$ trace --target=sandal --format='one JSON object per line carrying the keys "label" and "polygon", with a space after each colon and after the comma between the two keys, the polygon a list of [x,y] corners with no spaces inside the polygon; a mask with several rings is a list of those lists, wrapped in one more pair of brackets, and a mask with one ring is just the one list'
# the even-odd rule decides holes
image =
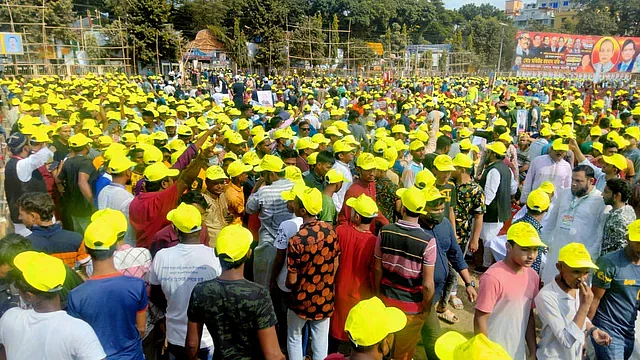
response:
{"label": "sandal", "polygon": [[454,324],[458,322],[459,320],[457,316],[452,312],[449,310],[447,310],[443,312],[437,312],[437,317],[441,320],[449,324]]}
{"label": "sandal", "polygon": [[454,309],[458,310],[462,310],[464,307],[462,300],[456,296],[453,296],[453,294],[450,298],[449,303]]}

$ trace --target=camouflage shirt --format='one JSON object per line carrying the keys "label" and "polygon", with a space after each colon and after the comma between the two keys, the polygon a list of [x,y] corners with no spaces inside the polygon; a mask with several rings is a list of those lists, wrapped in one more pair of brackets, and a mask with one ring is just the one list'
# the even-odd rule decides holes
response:
{"label": "camouflage shirt", "polygon": [[272,302],[267,289],[262,286],[244,279],[240,280],[222,280],[218,278],[197,284],[192,292],[187,313],[189,321],[199,323],[204,323],[212,336],[215,346],[213,359],[227,360],[252,359],[263,359],[263,354],[259,342],[257,332],[275,325],[277,321]]}

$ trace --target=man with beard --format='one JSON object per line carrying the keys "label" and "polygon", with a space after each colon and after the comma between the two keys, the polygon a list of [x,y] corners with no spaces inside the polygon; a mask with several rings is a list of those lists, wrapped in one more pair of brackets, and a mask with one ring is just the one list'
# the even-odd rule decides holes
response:
{"label": "man with beard", "polygon": [[68,141],[71,136],[71,127],[66,123],[61,123],[57,129],[56,134],[53,135],[54,140],[51,144],[50,149],[54,154],[53,161],[62,161],[66,157],[69,152],[69,148]]}
{"label": "man with beard", "polygon": [[632,192],[632,187],[629,181],[622,179],[611,179],[606,181],[606,185],[602,194],[605,205],[613,206],[611,210],[606,216],[603,229],[603,238],[600,256],[604,256],[608,253],[622,249],[626,244],[627,232],[627,228],[632,222],[636,220],[636,215],[633,207],[627,204]]}
{"label": "man with beard", "polygon": [[542,323],[540,338],[536,355],[540,359],[549,359],[554,358],[572,360],[582,359],[582,351],[585,340],[585,331],[595,342],[606,347],[612,340],[607,333],[592,324],[586,316],[593,301],[593,293],[586,282],[592,268],[597,271],[598,267],[592,262],[590,255],[582,243],[571,243],[560,249],[558,261],[555,266],[560,273],[539,292],[534,301]]}
{"label": "man with beard", "polygon": [[[126,216],[128,223],[129,217],[129,207],[134,197],[130,192],[126,190],[126,185],[131,185],[132,169],[136,164],[123,154],[119,154],[110,160],[107,167],[107,171],[111,174],[112,179],[111,183],[104,188],[98,196],[98,210],[109,208],[120,211]],[[125,243],[135,247],[135,235],[130,222],[125,237]]]}
{"label": "man with beard", "polygon": [[[594,170],[587,165],[579,165],[574,168],[572,173],[571,188],[558,191],[557,206],[554,206],[549,215],[547,226],[543,230],[543,238],[549,246],[549,252],[547,256],[547,264],[556,264],[558,257],[559,249],[572,242],[584,243],[593,260],[598,258],[602,239],[605,206],[601,192],[594,187]],[[552,266],[545,266],[542,271],[541,276],[543,283],[547,284],[552,281],[557,274],[557,269]]]}
{"label": "man with beard", "polygon": [[168,143],[172,142],[173,140],[177,139],[177,130],[176,123],[175,119],[167,119],[164,124],[165,131],[168,137]]}

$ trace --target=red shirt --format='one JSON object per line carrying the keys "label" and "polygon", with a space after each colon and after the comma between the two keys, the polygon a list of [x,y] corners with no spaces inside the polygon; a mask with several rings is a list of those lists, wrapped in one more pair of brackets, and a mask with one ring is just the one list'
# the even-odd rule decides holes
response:
{"label": "red shirt", "polygon": [[[360,178],[351,185],[345,194],[344,202],[341,210],[338,216],[337,225],[349,223],[351,208],[345,203],[349,198],[358,197],[363,193],[370,197],[376,202],[376,189],[375,182],[372,182],[366,185]],[[371,224],[371,230],[373,233],[377,233],[375,230],[377,225],[375,223],[379,223],[378,229],[390,222],[379,212],[377,217]]]}
{"label": "red shirt", "polygon": [[173,185],[166,189],[158,192],[142,193],[135,197],[131,203],[129,211],[130,222],[134,230],[136,238],[136,247],[142,247],[150,249],[152,240],[155,234],[171,222],[165,218],[168,212],[176,207],[179,196],[176,182]]}
{"label": "red shirt", "polygon": [[342,341],[350,341],[344,330],[346,319],[349,312],[359,301],[368,299],[374,296],[373,283],[374,252],[377,238],[370,231],[362,232],[356,229],[353,225],[343,224],[335,228],[341,250],[340,261],[335,280],[335,310],[330,322],[330,335]]}

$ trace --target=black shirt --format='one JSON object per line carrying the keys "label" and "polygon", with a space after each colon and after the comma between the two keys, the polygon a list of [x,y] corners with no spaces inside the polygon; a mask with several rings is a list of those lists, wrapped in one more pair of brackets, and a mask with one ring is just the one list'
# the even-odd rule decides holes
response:
{"label": "black shirt", "polygon": [[277,322],[272,302],[267,289],[260,285],[244,279],[238,280],[224,280],[217,278],[196,285],[192,292],[187,312],[188,320],[197,323],[204,323],[209,330],[215,345],[213,359],[222,360],[247,360],[264,358],[257,334],[258,330],[262,330],[274,326]]}
{"label": "black shirt", "polygon": [[63,211],[68,212],[73,216],[82,217],[89,217],[93,212],[93,205],[87,201],[80,190],[78,183],[78,178],[80,173],[84,173],[90,176],[89,181],[90,185],[97,176],[97,172],[91,161],[86,157],[81,155],[77,155],[65,161],[59,177],[63,181],[65,190],[62,196],[64,201],[62,203]]}
{"label": "black shirt", "polygon": [[62,143],[59,139],[55,139],[52,143],[56,150],[53,160],[56,161],[61,161],[65,159],[69,152],[69,146]]}

